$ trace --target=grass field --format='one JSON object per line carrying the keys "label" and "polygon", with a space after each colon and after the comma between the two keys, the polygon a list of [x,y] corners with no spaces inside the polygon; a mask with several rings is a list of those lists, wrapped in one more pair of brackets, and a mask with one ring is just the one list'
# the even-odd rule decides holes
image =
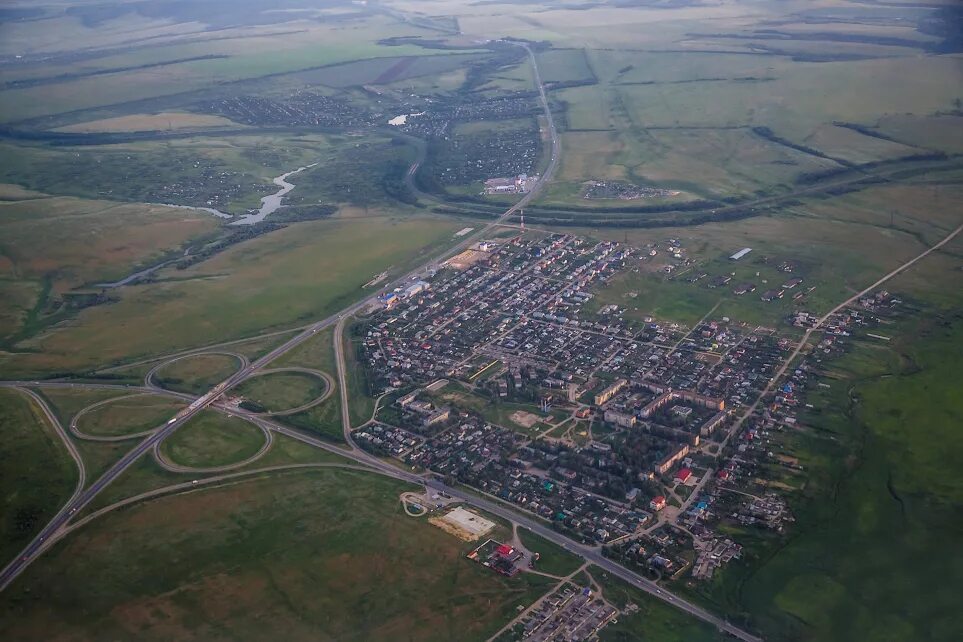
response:
{"label": "grass field", "polygon": [[327,387],[325,381],[311,374],[296,372],[276,372],[248,379],[231,391],[272,411],[280,411],[298,407],[323,395]]}
{"label": "grass field", "polygon": [[0,467],[0,565],[6,565],[29,541],[69,498],[77,478],[76,466],[58,437],[40,412],[28,398],[12,390],[0,390],[0,459],[3,463]]}
{"label": "grass field", "polygon": [[533,553],[537,552],[540,556],[535,565],[535,569],[541,572],[559,576],[567,576],[582,566],[583,560],[565,550],[559,546],[524,528],[518,528],[518,535],[526,549]]}
{"label": "grass field", "polygon": [[313,337],[271,363],[271,367],[301,367],[319,370],[332,375],[336,374],[336,364],[334,356],[333,334],[334,328],[330,327],[320,331]]}
{"label": "grass field", "polygon": [[232,356],[224,354],[200,354],[180,358],[161,367],[155,374],[155,381],[162,387],[172,390],[200,395],[209,390],[238,370],[240,366],[238,359]]}
{"label": "grass field", "polygon": [[532,413],[541,417],[545,416],[535,404],[500,401],[494,404],[490,399],[456,386],[443,389],[436,393],[428,394],[440,399],[443,403],[450,403],[463,408],[477,412],[488,421],[494,424],[532,436],[539,434],[545,427],[544,423],[540,421],[535,423],[532,427],[526,427],[513,421],[511,415],[519,411]]}
{"label": "grass field", "polygon": [[603,597],[618,608],[624,608],[629,602],[638,606],[638,611],[630,615],[620,615],[616,623],[611,624],[602,630],[599,639],[603,642],[626,642],[643,639],[657,640],[661,642],[720,642],[729,638],[717,632],[712,626],[690,617],[659,599],[654,598],[614,577],[607,577],[605,573],[596,567],[590,567],[590,571],[594,579],[601,584]]}
{"label": "grass field", "polygon": [[330,398],[318,405],[296,414],[283,416],[277,419],[281,422],[316,435],[328,441],[339,444],[344,443],[341,410],[340,396],[336,389]]}
{"label": "grass field", "polygon": [[[963,323],[958,311],[904,322],[897,345],[862,344],[835,364],[828,377],[831,388],[814,391],[811,401],[815,407],[804,420],[823,437],[794,437],[790,442],[809,474],[805,490],[793,500],[798,529],[790,540],[766,542],[750,564],[738,567],[714,580],[700,596],[733,613],[749,613],[768,640],[952,640],[961,636],[959,620],[954,617],[953,596],[959,592],[960,564],[956,550],[959,531],[956,518],[963,500],[963,490],[955,476],[929,474],[960,464],[963,451],[958,429],[963,411],[952,381],[959,358]],[[933,578],[940,578],[940,588],[933,590]]]}
{"label": "grass field", "polygon": [[359,341],[353,338],[352,327],[348,326],[345,330],[343,338],[344,344],[345,371],[352,427],[356,427],[372,419],[375,405],[375,400],[369,388],[364,367],[358,357]]}
{"label": "grass field", "polygon": [[161,446],[162,453],[174,463],[184,466],[197,467],[214,467],[236,463],[254,455],[264,443],[264,436],[260,430],[251,423],[235,417],[228,417],[214,411],[205,410],[193,418],[164,441]]}
{"label": "grass field", "polygon": [[41,630],[46,638],[102,639],[135,635],[140,639],[261,639],[280,635],[286,639],[391,640],[483,640],[514,616],[516,606],[530,604],[552,581],[523,576],[509,580],[464,559],[466,545],[423,521],[404,517],[397,498],[405,486],[362,473],[333,471],[289,474],[198,493],[166,498],[104,517],[56,547],[0,598],[0,632],[9,639],[34,637]]}
{"label": "grass field", "polygon": [[282,326],[294,326],[332,314],[364,294],[361,288],[373,275],[388,268],[395,275],[447,244],[461,223],[433,218],[373,218],[300,223],[234,246],[210,260],[185,270],[164,270],[158,283],[125,288],[116,304],[85,309],[70,326],[61,327],[28,343],[39,353],[0,356],[5,376],[46,369],[88,369],[93,366],[237,338]]}
{"label": "grass field", "polygon": [[85,389],[75,388],[71,389],[43,388],[34,390],[43,397],[59,419],[62,425],[67,426],[72,418],[81,410],[97,402],[129,394],[123,390]]}
{"label": "grass field", "polygon": [[78,424],[78,429],[86,434],[102,436],[116,436],[137,433],[161,426],[186,405],[183,401],[157,395],[138,395],[100,406],[82,416]]}
{"label": "grass field", "polygon": [[54,277],[58,290],[100,280],[107,281],[124,276],[136,266],[151,264],[163,256],[164,252],[194,237],[215,231],[217,221],[207,214],[161,207],[64,197],[0,202],[0,229],[2,233],[3,273],[6,278],[41,279],[46,276]]}
{"label": "grass field", "polygon": [[239,128],[244,127],[224,117],[205,114],[196,114],[185,112],[160,112],[147,114],[136,114],[85,122],[59,128],[54,130],[71,133],[97,133],[134,132],[228,127]]}
{"label": "grass field", "polygon": [[560,82],[587,82],[595,80],[595,75],[586,56],[586,52],[581,49],[557,49],[544,52],[538,54],[537,58],[542,79],[545,83]]}
{"label": "grass field", "polygon": [[123,204],[100,200],[27,196],[24,200],[0,200],[0,297],[7,303],[0,312],[0,341],[6,342],[34,334],[50,324],[62,320],[69,311],[62,306],[64,294],[79,286],[118,279],[141,267],[155,263],[191,240],[213,233],[220,226],[212,217],[182,210],[137,204]]}
{"label": "grass field", "polygon": [[[380,15],[369,14],[351,25],[325,22],[302,21],[293,27],[249,29],[237,24],[226,25],[218,39],[196,32],[190,42],[183,42],[185,25],[194,32],[199,25],[160,20],[150,32],[151,41],[140,47],[129,48],[121,55],[106,55],[85,64],[50,64],[45,66],[46,76],[35,74],[46,81],[35,86],[15,87],[0,91],[0,119],[7,122],[99,108],[123,109],[124,104],[209,89],[214,78],[220,84],[276,76],[324,66],[370,58],[435,55],[448,52],[430,52],[414,45],[387,46],[376,42],[384,38],[422,35],[429,32]],[[73,30],[71,41],[76,48],[87,38],[97,38],[96,46],[106,46],[104,28],[77,30],[67,23],[43,20],[48,29]],[[44,46],[29,24],[17,28],[10,41],[22,43],[18,53]],[[133,37],[142,22],[131,26],[126,37]],[[113,23],[122,24],[126,18]]]}

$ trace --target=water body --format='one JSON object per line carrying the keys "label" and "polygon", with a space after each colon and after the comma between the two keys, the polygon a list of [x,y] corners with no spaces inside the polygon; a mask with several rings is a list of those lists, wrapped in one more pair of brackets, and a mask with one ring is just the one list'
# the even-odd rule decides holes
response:
{"label": "water body", "polygon": [[[285,180],[289,177],[319,164],[314,163],[291,171],[273,179],[273,183],[280,188],[277,192],[261,199],[261,206],[256,213],[245,215],[230,223],[232,225],[251,225],[261,222],[269,215],[281,207],[283,197],[296,187]],[[116,288],[133,283],[168,265],[176,263],[177,259],[163,262],[131,274],[124,278],[115,282],[94,284],[97,288]],[[150,204],[181,209],[204,211],[220,218],[235,218],[231,215],[213,208],[170,204]]]}
{"label": "water body", "polygon": [[214,215],[220,218],[233,218],[232,214],[225,213],[213,208],[183,205],[179,205],[162,203],[149,203],[149,205],[157,205],[165,207],[203,211]]}
{"label": "water body", "polygon": [[424,115],[425,112],[417,112],[419,113],[403,114],[395,117],[389,120],[387,124],[394,126],[401,126],[406,124],[408,118]]}
{"label": "water body", "polygon": [[231,225],[252,225],[260,222],[281,207],[283,197],[292,190],[294,189],[295,185],[286,181],[287,178],[317,165],[319,163],[313,163],[281,175],[273,179],[273,183],[280,188],[278,191],[261,199],[261,206],[256,213],[244,215],[231,223]]}
{"label": "water body", "polygon": [[[133,273],[124,278],[114,282],[99,283],[95,284],[95,287],[110,289],[132,284],[160,269],[169,265],[175,264],[180,259],[170,259]],[[184,251],[183,256],[186,257],[190,255],[190,247]]]}

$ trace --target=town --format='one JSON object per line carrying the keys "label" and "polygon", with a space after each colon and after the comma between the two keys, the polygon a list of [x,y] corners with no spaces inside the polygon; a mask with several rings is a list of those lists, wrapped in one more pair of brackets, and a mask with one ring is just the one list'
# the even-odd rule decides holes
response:
{"label": "town", "polygon": [[[691,327],[649,319],[634,322],[607,306],[592,313],[593,290],[650,255],[615,242],[592,243],[573,235],[529,233],[479,242],[419,279],[379,297],[380,309],[363,325],[360,352],[374,395],[383,397],[376,417],[353,434],[361,447],[452,483],[460,483],[530,513],[583,544],[599,547],[609,557],[670,580],[705,581],[720,567],[740,558],[743,546],[727,533],[734,527],[781,533],[794,519],[785,497],[786,480],[802,472],[779,433],[792,430],[803,391],[816,377],[807,363],[800,363],[761,413],[744,414],[761,396],[794,345],[790,333],[724,319],[706,319]],[[818,349],[822,357],[842,350],[838,342],[853,324],[873,323],[874,315],[851,311],[835,314]],[[890,303],[887,293],[860,303],[871,310]],[[786,318],[786,326],[802,317]]]}

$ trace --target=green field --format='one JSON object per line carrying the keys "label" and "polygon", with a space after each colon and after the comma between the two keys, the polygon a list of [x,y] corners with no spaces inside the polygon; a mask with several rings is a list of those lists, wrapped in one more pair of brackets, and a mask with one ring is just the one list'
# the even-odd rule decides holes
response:
{"label": "green field", "polygon": [[[309,409],[293,415],[278,417],[277,420],[336,443],[343,443],[343,435],[340,398],[336,380],[331,395],[322,403]],[[336,372],[333,338],[334,327],[329,327],[272,363],[275,367],[303,367],[321,370],[334,376]],[[366,404],[364,396],[361,401]],[[366,394],[362,389],[361,394]]]}
{"label": "green field", "polygon": [[59,419],[62,425],[67,426],[72,418],[80,411],[92,404],[112,398],[123,396],[129,393],[123,390],[114,389],[78,388],[39,388],[34,390],[43,397]]}
{"label": "green field", "polygon": [[298,413],[276,418],[281,422],[315,435],[334,443],[344,443],[340,396],[336,389],[330,398],[318,405]]}
{"label": "green field", "polygon": [[[0,597],[0,634],[9,639],[70,636],[76,639],[122,638],[135,634],[139,639],[204,638],[261,639],[280,635],[287,639],[392,640],[483,640],[515,615],[516,606],[532,603],[552,581],[524,576],[509,580],[464,559],[465,544],[422,521],[404,517],[397,497],[405,486],[362,473],[334,471],[290,474],[155,501],[103,517],[60,544]],[[106,564],[111,573],[94,572]]]}
{"label": "green field", "polygon": [[[749,575],[738,574],[720,587],[728,600],[740,595],[743,608],[754,614],[768,639],[803,640],[844,640],[858,638],[885,640],[951,640],[963,634],[953,609],[954,597],[961,589],[956,519],[963,501],[963,489],[955,476],[931,474],[963,463],[963,446],[958,429],[963,412],[953,379],[961,354],[963,322],[958,313],[943,321],[924,320],[910,324],[893,352],[872,347],[860,349],[838,363],[831,389],[815,405],[826,410],[809,418],[812,425],[835,436],[845,447],[825,445],[814,447],[809,484],[794,509],[800,526],[798,535],[777,550]],[[932,590],[933,578],[941,578],[939,590]]]}
{"label": "green field", "polygon": [[322,371],[334,375],[336,370],[336,364],[334,356],[333,326],[320,331],[316,335],[280,357],[271,363],[271,367],[303,367]]}
{"label": "green field", "polygon": [[154,380],[162,387],[176,391],[201,395],[226,379],[240,368],[240,364],[237,358],[227,354],[199,354],[180,358],[165,364],[155,372]]}
{"label": "green field", "polygon": [[234,417],[228,417],[211,410],[204,410],[162,442],[161,451],[171,462],[182,466],[202,468],[222,466],[242,461],[256,454],[264,442],[264,436],[259,428],[247,421]]}
{"label": "green field", "polygon": [[6,565],[60,508],[72,494],[77,477],[76,466],[58,437],[35,405],[24,396],[12,390],[0,390],[0,478],[0,565]]}
{"label": "green field", "polygon": [[541,53],[537,57],[540,73],[543,81],[547,83],[558,82],[587,82],[595,80],[595,75],[590,66],[584,50],[576,49],[567,49],[563,50],[551,50]]}
{"label": "green field", "polygon": [[602,570],[591,566],[590,571],[595,580],[601,585],[603,597],[615,606],[620,609],[631,603],[637,606],[638,610],[630,615],[623,614],[618,617],[616,623],[608,625],[601,633],[599,639],[605,642],[627,642],[643,639],[657,640],[661,642],[720,642],[729,638],[717,632],[714,627],[686,615],[675,608],[613,577],[608,577]]}
{"label": "green field", "polygon": [[166,421],[187,405],[182,400],[148,394],[125,398],[98,407],[83,415],[77,426],[80,431],[94,436],[118,436],[137,433],[162,426]]}
{"label": "green field", "polygon": [[[0,201],[0,297],[5,303],[0,312],[0,344],[6,345],[37,334],[51,325],[75,314],[85,304],[80,299],[68,300],[68,292],[78,287],[117,279],[168,257],[170,252],[193,240],[213,233],[219,227],[212,216],[182,210],[139,204],[128,204],[99,200],[42,196]],[[7,149],[12,157],[21,157],[19,150]]]}
{"label": "green field", "polygon": [[248,379],[232,390],[235,394],[243,396],[247,401],[251,401],[264,408],[274,411],[283,411],[301,406],[319,397],[325,393],[327,386],[324,380],[312,374],[297,372],[276,372]]}
{"label": "green field", "polygon": [[[97,496],[90,506],[86,509],[86,513],[106,507],[116,502],[147,492],[190,481],[217,476],[217,473],[206,474],[194,472],[186,473],[175,473],[164,469],[151,457],[145,457],[139,460],[113,483]],[[259,470],[270,467],[303,464],[343,464],[352,462],[327,451],[309,446],[289,437],[279,434],[274,436],[271,447],[264,456],[244,466],[232,470],[230,474]]]}
{"label": "green field", "polygon": [[559,546],[524,528],[518,528],[518,535],[526,549],[533,553],[539,553],[540,557],[535,566],[535,570],[557,576],[567,576],[582,566],[583,560],[565,550]]}
{"label": "green field", "polygon": [[374,391],[370,390],[364,368],[358,357],[359,342],[353,336],[352,326],[345,329],[343,338],[344,342],[345,371],[351,421],[352,428],[357,427],[373,418],[375,404]]}
{"label": "green field", "polygon": [[88,369],[94,366],[247,336],[270,329],[301,324],[330,315],[363,295],[361,286],[385,268],[399,274],[407,267],[421,262],[448,242],[461,223],[433,218],[372,218],[303,222],[233,246],[209,260],[184,270],[163,270],[157,283],[124,288],[115,304],[84,309],[70,327],[61,327],[26,343],[40,352],[0,356],[5,376],[40,370]]}

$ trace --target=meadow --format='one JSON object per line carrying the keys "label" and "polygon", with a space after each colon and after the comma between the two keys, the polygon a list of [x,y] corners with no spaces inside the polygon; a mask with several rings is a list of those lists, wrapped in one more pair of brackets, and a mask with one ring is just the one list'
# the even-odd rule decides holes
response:
{"label": "meadow", "polygon": [[537,571],[558,576],[566,576],[574,572],[584,564],[583,560],[559,546],[524,528],[518,528],[518,535],[524,547],[531,552],[539,554],[539,558],[534,567]]}
{"label": "meadow", "polygon": [[154,381],[163,388],[175,391],[200,395],[226,379],[240,368],[241,364],[237,358],[229,354],[214,353],[191,355],[162,365],[154,374]]}
{"label": "meadow", "polygon": [[21,376],[13,373],[73,370],[84,371],[94,367],[247,336],[263,331],[302,324],[331,314],[364,295],[361,286],[385,268],[397,275],[447,244],[459,226],[458,222],[426,217],[371,218],[299,222],[283,229],[233,246],[211,259],[184,270],[164,269],[154,283],[125,287],[114,304],[85,309],[73,320],[23,344],[35,351],[0,356],[5,376]]}
{"label": "meadow", "polygon": [[423,521],[404,517],[397,497],[407,486],[359,472],[320,471],[293,473],[157,500],[104,516],[57,546],[0,598],[0,629],[7,638],[33,637],[38,630],[53,639],[68,634],[79,640],[135,635],[142,639],[231,637],[238,640],[280,635],[288,639],[394,640],[403,635],[425,640],[483,640],[514,616],[516,606],[530,604],[553,580],[523,576],[508,580],[463,558],[467,545]]}
{"label": "meadow", "polygon": [[0,311],[0,343],[12,342],[35,333],[50,323],[61,320],[65,315],[49,317],[60,309],[64,294],[78,287],[118,279],[131,272],[169,257],[172,250],[213,233],[219,226],[210,215],[149,205],[40,195],[22,199],[0,201],[0,297],[6,302]]}
{"label": "meadow", "polygon": [[181,400],[155,395],[138,395],[100,406],[83,415],[77,426],[80,431],[90,435],[103,436],[119,436],[138,433],[159,427],[187,405]]}
{"label": "meadow", "polygon": [[171,462],[179,465],[200,468],[222,466],[242,461],[258,452],[264,441],[264,436],[259,428],[250,422],[234,417],[225,416],[212,410],[206,410],[199,413],[161,443],[161,451]]}
{"label": "meadow", "polygon": [[[833,364],[825,380],[831,387],[812,392],[814,409],[804,418],[815,434],[789,436],[788,443],[808,472],[803,492],[790,496],[797,524],[791,537],[762,543],[747,563],[729,570],[695,595],[709,605],[751,620],[768,639],[790,641],[867,639],[886,640],[951,640],[962,633],[952,605],[960,589],[956,520],[963,494],[956,478],[929,474],[961,461],[963,447],[957,431],[962,412],[952,384],[963,324],[958,311],[933,318],[900,322],[899,342],[892,346],[859,343],[852,352]],[[749,542],[752,534],[736,533]]]}
{"label": "meadow", "polygon": [[310,374],[297,372],[277,372],[249,379],[232,390],[234,394],[241,395],[246,399],[272,411],[281,411],[298,407],[311,401],[323,395],[327,387],[325,381],[318,377]]}
{"label": "meadow", "polygon": [[34,403],[25,396],[12,390],[0,389],[0,432],[4,436],[0,443],[0,507],[0,565],[6,565],[47,521],[56,513],[73,492],[77,477],[76,466],[59,438]]}

